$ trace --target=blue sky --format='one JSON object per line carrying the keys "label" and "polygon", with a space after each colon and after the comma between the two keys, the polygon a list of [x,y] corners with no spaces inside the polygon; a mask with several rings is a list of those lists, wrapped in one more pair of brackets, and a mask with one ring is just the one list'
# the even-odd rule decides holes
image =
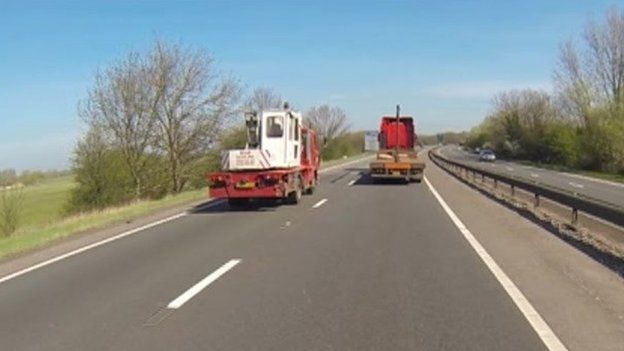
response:
{"label": "blue sky", "polygon": [[313,105],[325,103],[340,106],[347,111],[354,129],[377,129],[379,115],[393,112],[394,104],[400,103],[404,112],[415,116],[421,133],[469,129],[487,114],[491,95],[502,89],[529,87],[549,89],[559,45],[563,40],[578,38],[587,20],[601,18],[613,1],[519,1],[514,3],[499,1],[314,2],[206,1],[109,1],[37,2],[0,0],[0,168],[68,168],[72,147],[84,128],[76,114],[76,103],[85,96],[97,69],[109,65],[129,52],[146,50],[156,37],[207,50],[214,56],[221,71],[236,77],[249,89],[258,86],[272,87],[296,107],[304,110]]}

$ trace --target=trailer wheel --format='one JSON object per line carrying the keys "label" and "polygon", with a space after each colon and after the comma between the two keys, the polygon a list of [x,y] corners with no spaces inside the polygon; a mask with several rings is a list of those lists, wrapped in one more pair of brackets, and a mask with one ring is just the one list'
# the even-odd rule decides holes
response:
{"label": "trailer wheel", "polygon": [[316,180],[312,180],[312,182],[308,188],[306,189],[305,193],[308,195],[312,195],[314,193],[316,186]]}
{"label": "trailer wheel", "polygon": [[421,173],[420,175],[412,176],[409,180],[410,182],[421,183],[423,177]]}

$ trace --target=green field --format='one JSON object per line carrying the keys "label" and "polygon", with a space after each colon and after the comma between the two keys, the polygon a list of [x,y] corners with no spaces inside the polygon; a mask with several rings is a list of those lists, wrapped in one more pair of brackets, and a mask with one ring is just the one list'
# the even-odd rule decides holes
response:
{"label": "green field", "polygon": [[207,198],[206,189],[187,191],[174,196],[168,196],[160,200],[140,201],[122,206],[114,207],[103,210],[69,216],[66,215],[64,210],[74,183],[71,176],[48,179],[39,184],[22,188],[22,203],[18,230],[9,237],[0,238],[0,258],[45,245],[53,241],[85,230],[101,228],[112,224],[130,220],[160,209],[175,205]]}
{"label": "green field", "polygon": [[57,214],[57,210],[62,210],[63,202],[57,206],[56,210],[52,209],[49,213],[57,219],[54,221],[49,220],[47,224],[25,226],[20,228],[9,237],[0,239],[0,258],[42,246],[55,240],[90,229],[102,228],[109,225],[134,219],[154,211],[179,204],[200,200],[206,197],[206,189],[188,191],[172,196],[168,196],[162,199],[147,201],[140,201],[127,205],[109,208],[102,211],[97,211],[61,218]]}
{"label": "green field", "polygon": [[42,226],[59,220],[63,215],[65,205],[74,184],[71,176],[61,177],[48,179],[36,185],[28,186],[22,189],[23,197],[22,210],[20,218],[20,227]]}

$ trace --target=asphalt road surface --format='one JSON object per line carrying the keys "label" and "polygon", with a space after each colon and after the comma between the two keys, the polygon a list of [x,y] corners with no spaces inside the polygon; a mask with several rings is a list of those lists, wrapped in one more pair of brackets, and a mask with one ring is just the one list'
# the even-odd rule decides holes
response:
{"label": "asphalt road surface", "polygon": [[495,162],[479,162],[479,156],[463,150],[458,146],[450,145],[440,149],[441,154],[455,161],[462,162],[494,172],[505,175],[513,176],[566,190],[572,191],[585,196],[619,206],[624,208],[624,184],[606,181],[569,173],[561,172],[533,167],[512,162],[498,160]]}
{"label": "asphalt road surface", "polygon": [[488,269],[425,184],[372,184],[362,172],[365,162],[351,168],[334,170],[324,174],[318,191],[297,206],[268,206],[246,211],[232,211],[222,202],[0,283],[0,350],[402,350],[546,350],[545,344],[493,274]]}

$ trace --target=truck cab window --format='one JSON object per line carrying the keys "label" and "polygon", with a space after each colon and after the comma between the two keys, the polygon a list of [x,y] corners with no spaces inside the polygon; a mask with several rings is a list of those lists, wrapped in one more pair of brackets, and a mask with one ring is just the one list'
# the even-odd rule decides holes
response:
{"label": "truck cab window", "polygon": [[297,119],[295,119],[294,128],[294,140],[297,141],[299,140],[299,130],[300,132],[299,120]]}
{"label": "truck cab window", "polygon": [[281,116],[271,116],[267,117],[267,127],[266,129],[267,133],[267,137],[275,138],[284,136],[283,135],[283,117]]}

